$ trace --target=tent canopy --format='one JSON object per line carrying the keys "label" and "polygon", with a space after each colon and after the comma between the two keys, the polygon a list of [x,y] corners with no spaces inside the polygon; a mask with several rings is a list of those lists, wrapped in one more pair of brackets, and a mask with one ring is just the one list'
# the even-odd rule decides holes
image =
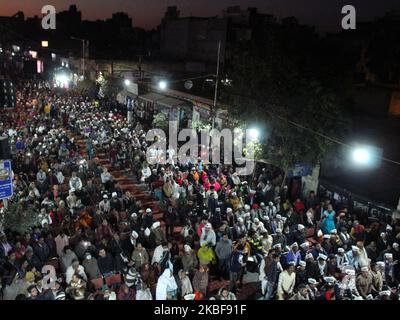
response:
{"label": "tent canopy", "polygon": [[185,104],[185,102],[184,101],[169,97],[165,97],[162,99],[157,101],[157,104],[162,106],[172,108]]}
{"label": "tent canopy", "polygon": [[164,98],[166,97],[156,93],[149,93],[144,95],[139,96],[140,99],[150,102],[154,103],[155,102]]}

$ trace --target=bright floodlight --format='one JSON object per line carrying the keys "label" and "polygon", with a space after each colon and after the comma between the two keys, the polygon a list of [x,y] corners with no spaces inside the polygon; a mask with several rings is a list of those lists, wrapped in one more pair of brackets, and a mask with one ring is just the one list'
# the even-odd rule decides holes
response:
{"label": "bright floodlight", "polygon": [[352,155],[353,157],[353,161],[358,164],[364,165],[368,165],[371,161],[371,155],[369,151],[367,149],[363,148],[358,148],[354,150]]}
{"label": "bright floodlight", "polygon": [[68,85],[69,80],[67,75],[65,74],[60,74],[56,75],[56,78],[55,78],[58,83],[63,87],[67,85]]}
{"label": "bright floodlight", "polygon": [[129,86],[131,82],[130,81],[129,79],[125,79],[124,82],[125,86]]}
{"label": "bright floodlight", "polygon": [[259,138],[260,134],[259,130],[255,128],[250,128],[252,129],[248,129],[248,133],[249,137],[252,141],[260,139]]}
{"label": "bright floodlight", "polygon": [[165,90],[167,88],[167,84],[166,81],[160,81],[158,85],[161,90]]}

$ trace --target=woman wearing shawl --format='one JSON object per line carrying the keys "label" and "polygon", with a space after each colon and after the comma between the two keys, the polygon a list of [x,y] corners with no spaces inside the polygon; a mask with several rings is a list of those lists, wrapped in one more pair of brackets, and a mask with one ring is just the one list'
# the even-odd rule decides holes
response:
{"label": "woman wearing shawl", "polygon": [[172,268],[166,268],[163,273],[158,280],[157,284],[156,293],[156,300],[177,300],[177,291],[178,287],[175,279],[173,275]]}

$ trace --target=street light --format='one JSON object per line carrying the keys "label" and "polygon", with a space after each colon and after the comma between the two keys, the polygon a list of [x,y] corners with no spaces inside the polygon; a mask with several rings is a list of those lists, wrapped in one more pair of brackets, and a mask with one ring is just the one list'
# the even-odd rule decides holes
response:
{"label": "street light", "polygon": [[369,145],[355,145],[351,150],[349,154],[351,162],[353,163],[353,165],[360,169],[368,169],[379,168],[382,159],[385,159],[382,157],[383,153],[383,149],[379,148]]}
{"label": "street light", "polygon": [[69,83],[69,79],[67,75],[63,73],[59,74],[58,73],[55,77],[55,79],[58,85],[63,88],[67,87],[68,83]]}
{"label": "street light", "polygon": [[366,165],[370,164],[371,160],[371,155],[368,149],[360,147],[353,150],[352,156],[353,160],[356,164],[365,165]]}
{"label": "street light", "polygon": [[125,86],[129,86],[131,83],[132,82],[128,79],[125,79],[124,82]]}
{"label": "street light", "polygon": [[259,129],[255,128],[251,128],[246,131],[248,131],[248,135],[251,140],[251,141],[255,141],[259,139],[260,133]]}
{"label": "street light", "polygon": [[164,90],[167,88],[167,82],[163,80],[159,82],[158,85],[159,89]]}

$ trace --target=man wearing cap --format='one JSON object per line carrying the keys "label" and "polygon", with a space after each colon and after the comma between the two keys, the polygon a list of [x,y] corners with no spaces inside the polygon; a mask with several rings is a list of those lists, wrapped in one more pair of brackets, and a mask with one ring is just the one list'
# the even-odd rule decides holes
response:
{"label": "man wearing cap", "polygon": [[278,228],[276,229],[276,233],[277,234],[273,235],[273,245],[279,243],[283,246],[281,247],[286,247],[287,243],[287,241],[286,236],[282,233],[282,229]]}
{"label": "man wearing cap", "polygon": [[307,284],[307,278],[306,263],[305,261],[301,261],[300,260],[299,265],[296,269],[296,283],[295,288],[299,288],[297,287],[301,284]]}
{"label": "man wearing cap", "polygon": [[149,256],[146,250],[142,245],[141,243],[137,243],[134,251],[132,252],[131,259],[134,263],[134,265],[136,269],[140,269],[143,265],[148,263],[149,261]]}
{"label": "man wearing cap", "polygon": [[245,252],[245,248],[243,244],[239,244],[234,250],[230,258],[230,266],[229,271],[230,279],[230,283],[229,287],[231,292],[236,293],[238,279],[240,281],[243,270],[246,265],[245,258],[244,259]]}
{"label": "man wearing cap", "polygon": [[309,300],[316,300],[319,298],[319,294],[320,295],[317,287],[318,283],[315,279],[311,278],[308,278],[307,281],[307,288],[308,292]]}
{"label": "man wearing cap", "polygon": [[350,250],[346,253],[348,259],[349,265],[356,269],[357,271],[360,267],[359,262],[359,255],[360,249],[356,246],[352,246]]}
{"label": "man wearing cap", "polygon": [[357,289],[361,296],[365,299],[370,293],[371,295],[372,289],[373,279],[368,267],[366,266],[365,266],[361,268],[361,274],[357,276],[356,281],[356,285]]}
{"label": "man wearing cap", "polygon": [[318,262],[318,267],[321,275],[324,276],[327,274],[327,256],[324,254],[320,253],[317,258]]}
{"label": "man wearing cap", "polygon": [[154,222],[152,211],[150,208],[147,208],[145,212],[142,210],[139,211],[139,216],[142,215],[142,228],[146,229],[147,228],[151,228]]}
{"label": "man wearing cap", "polygon": [[344,226],[339,228],[340,231],[338,235],[339,237],[339,243],[345,250],[349,250],[352,244],[352,239],[350,235],[347,230],[347,227]]}
{"label": "man wearing cap", "polygon": [[399,261],[400,259],[400,246],[398,242],[394,242],[392,245],[392,249],[391,252],[393,255],[394,262],[395,261]]}
{"label": "man wearing cap", "polygon": [[107,194],[104,194],[102,199],[99,204],[99,209],[104,213],[109,213],[111,209],[111,205]]}
{"label": "man wearing cap", "polygon": [[161,223],[158,221],[157,221],[153,223],[151,230],[151,235],[154,245],[157,246],[166,241],[166,236],[164,232],[161,228]]}
{"label": "man wearing cap", "polygon": [[382,252],[388,249],[388,245],[387,232],[382,232],[381,234],[380,232],[380,237],[378,241],[377,242],[377,246],[378,252]]}
{"label": "man wearing cap", "polygon": [[122,211],[122,202],[120,198],[118,196],[117,192],[113,192],[111,196],[110,206],[112,210],[115,210],[119,212]]}
{"label": "man wearing cap", "polygon": [[356,273],[353,267],[349,266],[346,266],[342,271],[342,278],[340,286],[341,286],[341,295],[344,297],[352,298],[356,297],[360,295],[357,289],[356,282]]}
{"label": "man wearing cap", "polygon": [[212,227],[211,223],[207,223],[203,229],[200,237],[200,246],[202,246],[204,244],[212,244],[212,246],[215,246],[216,244],[216,235]]}
{"label": "man wearing cap", "polygon": [[80,191],[82,189],[83,185],[81,179],[78,177],[76,172],[72,172],[72,176],[69,181],[69,185],[70,189],[74,189],[78,191]]}
{"label": "man wearing cap", "polygon": [[321,275],[320,270],[318,264],[314,259],[314,257],[312,253],[308,253],[305,257],[306,261],[306,266],[307,278],[320,279]]}
{"label": "man wearing cap", "polygon": [[275,252],[271,252],[262,260],[260,264],[259,274],[259,280],[261,280],[261,290],[265,300],[270,300],[273,296],[273,291],[276,283],[278,279],[279,269],[280,254]]}
{"label": "man wearing cap", "polygon": [[275,217],[277,213],[277,209],[273,202],[271,201],[268,203],[268,207],[266,208],[266,212],[269,218],[271,219],[275,218]]}
{"label": "man wearing cap", "polygon": [[278,300],[286,300],[290,299],[293,295],[293,291],[295,286],[296,278],[295,267],[295,263],[291,262],[286,268],[283,272],[280,273],[278,280],[278,285],[277,290]]}
{"label": "man wearing cap", "polygon": [[307,231],[304,225],[300,224],[298,224],[296,229],[293,233],[293,237],[295,241],[299,243],[303,243],[305,241],[306,237]]}
{"label": "man wearing cap", "polygon": [[300,262],[301,258],[300,251],[298,250],[298,246],[297,242],[296,242],[291,245],[290,250],[287,255],[286,258],[286,263],[289,264],[292,262],[296,263],[295,264],[295,266],[298,266]]}
{"label": "man wearing cap", "polygon": [[237,223],[234,225],[233,230],[233,239],[236,240],[243,236],[247,234],[247,230],[245,225],[244,220],[242,217],[240,217],[237,219]]}
{"label": "man wearing cap", "polygon": [[385,265],[384,269],[385,275],[385,283],[390,286],[394,286],[395,282],[394,264],[393,255],[393,254],[388,252],[384,254],[384,259]]}
{"label": "man wearing cap", "polygon": [[382,290],[383,284],[383,278],[378,266],[377,263],[371,263],[371,272],[370,270],[372,277],[372,290],[375,294],[380,292]]}
{"label": "man wearing cap", "polygon": [[321,295],[322,300],[328,300],[326,301],[336,300],[341,300],[339,288],[336,284],[336,279],[333,277],[324,277],[323,279],[325,283],[325,285]]}
{"label": "man wearing cap", "polygon": [[195,251],[187,244],[184,245],[184,250],[183,254],[181,258],[182,265],[184,272],[189,272],[192,276],[197,269],[198,267],[198,260],[196,256]]}
{"label": "man wearing cap", "polygon": [[338,269],[342,269],[346,266],[350,264],[349,263],[346,253],[345,255],[345,250],[342,248],[338,248],[336,256],[336,260]]}
{"label": "man wearing cap", "polygon": [[105,167],[104,166],[103,171],[101,174],[101,179],[102,183],[106,189],[106,190],[110,190],[112,186],[112,175],[109,173],[107,168]]}

